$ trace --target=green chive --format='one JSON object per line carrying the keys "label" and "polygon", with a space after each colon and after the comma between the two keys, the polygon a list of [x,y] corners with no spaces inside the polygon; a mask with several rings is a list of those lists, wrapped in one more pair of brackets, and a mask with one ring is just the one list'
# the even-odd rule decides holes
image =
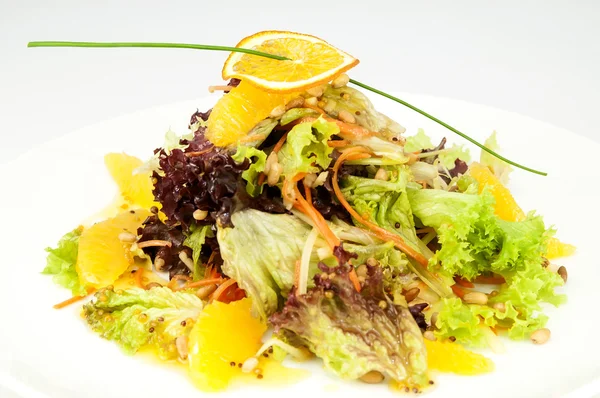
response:
{"label": "green chive", "polygon": [[[289,58],[250,49],[234,47],[197,44],[175,43],[124,42],[80,42],[58,41],[36,41],[28,43],[28,47],[79,47],[102,48],[130,47],[151,48],[179,48],[220,51],[244,53],[279,60],[289,60]],[[350,83],[392,100],[409,108],[439,124],[501,160],[516,167],[545,177],[548,173],[533,169],[510,160],[497,153],[446,123],[409,103],[398,98],[354,79],[350,79]]]}

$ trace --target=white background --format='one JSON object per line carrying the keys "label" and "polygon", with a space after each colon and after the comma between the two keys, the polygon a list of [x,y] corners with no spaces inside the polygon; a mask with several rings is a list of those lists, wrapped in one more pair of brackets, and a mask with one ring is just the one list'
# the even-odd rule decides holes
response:
{"label": "white background", "polygon": [[0,0],[0,110],[2,162],[10,161],[31,147],[86,125],[147,107],[205,96],[207,85],[220,83],[220,70],[226,54],[190,50],[134,49],[28,49],[25,44],[31,40],[114,41],[167,41],[234,45],[243,37],[260,30],[279,29],[306,32],[322,37],[359,58],[362,63],[351,73],[352,77],[389,91],[403,91],[455,98],[493,106],[534,117],[600,141],[597,125],[600,85],[600,1],[447,1],[305,0],[301,1],[275,0],[168,1]]}

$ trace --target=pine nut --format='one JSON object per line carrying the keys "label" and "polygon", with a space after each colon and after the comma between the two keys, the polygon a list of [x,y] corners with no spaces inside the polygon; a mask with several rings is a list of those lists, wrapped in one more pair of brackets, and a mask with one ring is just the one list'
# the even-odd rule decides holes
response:
{"label": "pine nut", "polygon": [[318,101],[317,97],[313,97],[315,96],[307,98],[304,101],[304,105],[313,106],[317,106],[318,102]]}
{"label": "pine nut", "polygon": [[276,107],[271,111],[270,116],[272,118],[278,118],[282,116],[285,112],[286,110],[286,106],[282,105],[280,105]]}
{"label": "pine nut", "polygon": [[355,123],[356,121],[355,117],[349,112],[345,110],[340,110],[338,114],[338,118],[342,121],[348,123]]}
{"label": "pine nut", "polygon": [[558,275],[562,278],[565,283],[567,282],[568,276],[566,267],[562,266],[560,266],[557,271]]}
{"label": "pine nut", "polygon": [[367,266],[364,264],[363,264],[356,268],[357,277],[358,276],[366,277],[367,275]]}
{"label": "pine nut", "polygon": [[371,371],[360,377],[361,381],[368,384],[376,384],[381,383],[384,379],[384,375],[381,373],[377,371]]}
{"label": "pine nut", "polygon": [[315,188],[324,184],[328,176],[328,171],[323,171],[325,172],[321,172],[313,184],[314,189]]}
{"label": "pine nut", "polygon": [[196,220],[200,221],[206,219],[208,215],[208,211],[198,209],[193,212],[193,218]]}
{"label": "pine nut", "polygon": [[479,292],[469,292],[464,295],[463,299],[466,303],[473,304],[477,304],[484,305],[486,304],[488,300],[488,296],[486,294]]}
{"label": "pine nut", "polygon": [[161,287],[163,286],[159,283],[155,282],[151,282],[144,286],[145,289],[148,290],[149,290],[156,287]]}
{"label": "pine nut", "polygon": [[332,113],[335,109],[337,105],[337,101],[335,100],[329,99],[331,100],[328,100],[322,109],[327,113]]}
{"label": "pine nut", "polygon": [[415,299],[419,294],[420,293],[420,289],[416,287],[406,291],[404,295],[407,302],[408,303],[409,303]]}
{"label": "pine nut", "polygon": [[379,263],[375,258],[371,257],[367,259],[366,264],[373,267],[373,266],[377,266]]}
{"label": "pine nut", "polygon": [[196,292],[196,296],[203,300],[205,299],[217,289],[217,286],[214,284],[206,286],[204,286],[199,288]]}
{"label": "pine nut", "polygon": [[184,360],[187,359],[188,355],[188,337],[186,336],[178,336],[175,341],[176,348],[180,358]]}
{"label": "pine nut", "polygon": [[380,168],[379,168],[374,177],[374,179],[379,180],[387,181],[388,179],[388,172],[382,167]]}
{"label": "pine nut", "polygon": [[259,363],[258,359],[254,357],[250,357],[245,361],[244,362],[242,366],[242,372],[245,373],[249,373],[253,371],[258,365]]}
{"label": "pine nut", "polygon": [[304,178],[304,183],[308,188],[313,187],[313,185],[317,178],[317,175],[314,173],[309,173],[311,174],[307,174]]}
{"label": "pine nut", "polygon": [[546,328],[542,328],[533,332],[530,337],[533,343],[538,345],[545,344],[549,339],[551,334],[550,330]]}
{"label": "pine nut", "polygon": [[506,307],[504,303],[500,302],[499,302],[492,304],[492,308],[493,308],[501,312],[505,312],[506,311]]}
{"label": "pine nut", "polygon": [[129,232],[125,231],[123,232],[122,232],[118,235],[118,239],[123,242],[126,242],[131,243],[136,241],[137,240],[137,236]]}
{"label": "pine nut", "polygon": [[286,110],[290,110],[289,109],[301,107],[304,103],[304,98],[302,97],[296,97],[287,103],[285,107]]}
{"label": "pine nut", "polygon": [[333,88],[340,88],[347,85],[349,82],[349,77],[347,74],[343,73],[338,76],[333,80],[331,84]]}
{"label": "pine nut", "polygon": [[165,265],[165,260],[162,258],[157,257],[156,259],[155,257],[154,265],[157,271],[161,271],[162,269]]}
{"label": "pine nut", "polygon": [[268,175],[267,182],[269,186],[273,186],[277,184],[282,173],[283,169],[283,168],[280,163],[275,163],[271,168]]}
{"label": "pine nut", "polygon": [[431,331],[426,331],[423,333],[423,337],[428,340],[432,341],[436,341],[437,340],[433,332]]}
{"label": "pine nut", "polygon": [[273,152],[271,152],[267,158],[265,165],[264,173],[268,175],[273,165],[273,164],[278,163],[278,160],[277,153]]}
{"label": "pine nut", "polygon": [[317,98],[322,96],[325,90],[325,86],[321,85],[319,86],[313,87],[306,90],[307,93],[312,96]]}

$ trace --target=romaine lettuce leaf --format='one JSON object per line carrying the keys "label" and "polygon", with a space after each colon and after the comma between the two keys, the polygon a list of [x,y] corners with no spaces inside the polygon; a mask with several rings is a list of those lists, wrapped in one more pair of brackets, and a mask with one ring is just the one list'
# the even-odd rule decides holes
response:
{"label": "romaine lettuce leaf", "polygon": [[371,131],[380,133],[384,138],[389,139],[393,137],[397,137],[405,132],[405,128],[385,115],[377,111],[365,94],[358,90],[351,87],[346,86],[339,88],[334,88],[328,85],[323,95],[323,99],[326,103],[325,109],[330,116],[338,117],[339,111],[344,110],[355,116],[356,123]]}
{"label": "romaine lettuce leaf", "polygon": [[[294,279],[294,268],[296,261],[301,258],[303,248],[311,230],[310,226],[294,216],[286,214],[271,214],[252,209],[244,209],[233,214],[231,218],[236,228],[225,228],[219,227],[217,235],[224,264],[222,268],[224,273],[238,282],[252,300],[254,312],[263,319],[276,312],[283,300],[292,287]],[[313,252],[309,273],[311,277],[316,271],[317,255]]]}
{"label": "romaine lettuce leaf", "polygon": [[318,112],[313,109],[307,108],[292,108],[285,112],[282,116],[279,122],[282,126],[284,126],[294,121],[305,117],[312,116],[319,116]]}
{"label": "romaine lettuce leaf", "polygon": [[166,287],[156,287],[149,290],[134,288],[123,291],[108,289],[102,289],[95,294],[95,299],[83,307],[82,314],[91,328],[105,339],[116,341],[127,354],[133,354],[146,345],[155,349],[161,359],[175,359],[179,355],[174,342],[179,336],[186,338],[203,307],[203,303],[195,294],[181,291],[177,293]]}
{"label": "romaine lettuce leaf", "polygon": [[46,268],[41,273],[48,275],[53,275],[53,281],[57,284],[70,290],[74,296],[79,295],[86,295],[87,291],[80,283],[79,277],[76,271],[76,266],[79,244],[79,239],[84,227],[79,227],[74,230],[64,235],[59,241],[56,248],[48,248],[44,249],[48,252]]}
{"label": "romaine lettuce leaf", "polygon": [[371,371],[377,371],[395,380],[411,385],[422,386],[427,382],[427,369],[426,352],[420,329],[407,308],[395,305],[386,298],[382,282],[382,272],[380,267],[368,267],[367,276],[361,292],[357,292],[349,278],[349,267],[340,266],[330,270],[322,264],[323,273],[316,275],[314,279],[315,286],[305,296],[292,293],[282,311],[271,316],[270,320],[275,327],[275,331],[291,337],[288,341],[299,341],[324,361],[325,367],[343,379],[356,379]]}
{"label": "romaine lettuce leaf", "polygon": [[262,185],[258,185],[258,177],[260,173],[264,171],[267,157],[266,153],[254,147],[239,145],[236,152],[232,157],[236,162],[240,163],[244,161],[244,159],[249,159],[251,165],[242,174],[242,178],[247,181],[246,190],[248,194],[254,197],[262,193]]}
{"label": "romaine lettuce leaf", "polygon": [[328,146],[327,142],[331,136],[339,133],[339,127],[334,123],[326,122],[322,117],[312,122],[302,123],[295,126],[288,134],[286,142],[278,153],[278,160],[283,168],[283,175],[290,178],[301,172],[312,173],[320,170],[315,166],[319,166],[323,169],[327,169],[332,159],[328,156],[333,152],[333,148]]}

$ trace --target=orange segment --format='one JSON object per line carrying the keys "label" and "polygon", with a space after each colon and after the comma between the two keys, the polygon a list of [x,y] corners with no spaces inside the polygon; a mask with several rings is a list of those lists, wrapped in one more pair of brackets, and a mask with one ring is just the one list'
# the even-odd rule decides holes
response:
{"label": "orange segment", "polygon": [[204,308],[191,332],[189,340],[190,353],[188,357],[189,363],[189,373],[196,386],[203,391],[220,391],[226,388],[232,379],[242,375],[239,364],[256,354],[261,345],[261,339],[266,329],[266,325],[251,315],[251,300],[247,298],[227,304],[215,301]]}
{"label": "orange segment", "polygon": [[475,375],[490,372],[494,370],[494,363],[489,359],[481,355],[468,350],[459,344],[446,341],[431,341],[424,338],[424,342],[427,350],[428,368],[434,370],[462,375]]}
{"label": "orange segment", "polygon": [[[479,184],[479,192],[481,193],[486,186],[490,190],[495,199],[495,212],[498,217],[507,221],[522,221],[526,216],[524,212],[519,206],[508,188],[502,184],[498,178],[493,174],[489,168],[478,163],[474,162],[469,167],[469,173]],[[546,256],[549,259],[572,255],[575,251],[575,246],[563,243],[554,237],[549,239]]]}
{"label": "orange segment", "polygon": [[232,53],[225,63],[222,73],[224,79],[237,78],[248,81],[255,86],[267,91],[283,93],[305,89],[325,83],[360,63],[357,59],[322,40],[314,36],[286,31],[265,31],[257,33],[242,40],[236,47],[252,49],[289,58],[289,60],[277,60],[254,55],[239,53]]}
{"label": "orange segment", "polygon": [[82,286],[100,288],[114,283],[134,262],[133,254],[130,249],[133,242],[119,239],[123,231],[137,236],[137,230],[151,213],[145,210],[139,209],[122,213],[113,218],[95,224],[89,228],[85,229],[80,238],[76,267]]}
{"label": "orange segment", "polygon": [[285,94],[269,93],[242,81],[237,87],[232,89],[228,94],[223,95],[213,108],[209,117],[206,136],[214,145],[222,147],[234,145],[262,120],[268,117],[274,108],[285,105],[295,94]]}
{"label": "orange segment", "polygon": [[479,192],[481,193],[486,186],[491,192],[495,200],[495,212],[498,217],[507,221],[520,221],[525,219],[526,215],[516,202],[509,189],[505,187],[491,171],[489,168],[478,163],[474,162],[469,167],[469,173],[479,184]]}
{"label": "orange segment", "polygon": [[114,180],[117,184],[120,192],[124,200],[131,205],[147,209],[153,206],[161,207],[154,201],[153,188],[150,173],[134,173],[135,170],[144,164],[139,158],[122,153],[108,153],[104,158],[106,167]]}

